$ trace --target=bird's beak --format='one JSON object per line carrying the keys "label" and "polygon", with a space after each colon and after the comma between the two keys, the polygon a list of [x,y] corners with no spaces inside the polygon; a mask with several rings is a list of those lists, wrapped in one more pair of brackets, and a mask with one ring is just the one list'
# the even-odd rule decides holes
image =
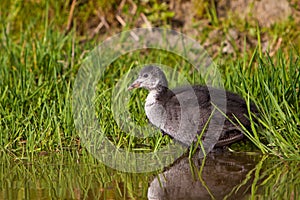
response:
{"label": "bird's beak", "polygon": [[139,88],[141,84],[142,83],[137,80],[133,82],[128,88],[128,90],[131,90],[135,88]]}

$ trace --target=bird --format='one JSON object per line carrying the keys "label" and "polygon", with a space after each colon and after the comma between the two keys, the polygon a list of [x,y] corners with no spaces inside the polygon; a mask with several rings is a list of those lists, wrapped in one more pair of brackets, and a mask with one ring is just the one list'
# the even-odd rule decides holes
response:
{"label": "bird", "polygon": [[[164,73],[160,67],[154,64],[150,64],[143,67],[140,71],[138,77],[127,89],[132,90],[136,88],[143,88],[149,91],[146,100],[144,109],[148,120],[155,126],[160,129],[163,135],[168,135],[173,139],[187,146],[191,146],[193,142],[197,142],[197,136],[206,131],[207,127],[213,130],[220,132],[213,148],[223,148],[246,138],[240,125],[236,119],[248,130],[251,130],[251,123],[249,119],[248,107],[246,101],[237,94],[232,92],[204,85],[182,86],[171,90],[168,86],[168,81]],[[216,104],[221,106],[218,109],[219,114],[214,123],[212,122],[207,126],[207,122],[210,120]],[[256,115],[259,115],[255,105],[250,103],[250,111]],[[221,101],[216,98],[216,102],[213,102],[212,94],[221,99]],[[221,97],[225,99],[225,104],[219,103],[218,101],[222,102]],[[220,113],[223,113],[223,124],[220,117]],[[201,139],[204,140],[208,136],[203,134]]]}

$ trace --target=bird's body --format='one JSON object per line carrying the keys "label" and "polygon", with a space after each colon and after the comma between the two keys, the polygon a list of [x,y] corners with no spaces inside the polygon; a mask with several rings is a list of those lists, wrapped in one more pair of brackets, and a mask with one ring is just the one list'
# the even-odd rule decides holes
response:
{"label": "bird's body", "polygon": [[[182,87],[171,90],[168,87],[167,81],[163,72],[157,66],[147,66],[142,69],[138,79],[129,88],[144,87],[150,91],[147,97],[145,105],[145,110],[147,117],[151,123],[176,140],[186,145],[190,146],[192,142],[197,141],[197,135],[201,134],[204,128],[221,132],[218,139],[220,139],[215,143],[215,147],[227,146],[244,138],[244,136],[240,128],[236,125],[232,124],[232,122],[238,124],[235,118],[237,118],[246,128],[250,128],[250,122],[247,117],[248,113],[246,102],[236,94],[226,91],[210,87],[198,85],[187,87]],[[256,112],[255,106],[251,106],[252,112]],[[214,120],[210,120],[212,115],[214,115]],[[214,108],[218,106],[218,110]],[[226,112],[226,118],[224,115]]]}

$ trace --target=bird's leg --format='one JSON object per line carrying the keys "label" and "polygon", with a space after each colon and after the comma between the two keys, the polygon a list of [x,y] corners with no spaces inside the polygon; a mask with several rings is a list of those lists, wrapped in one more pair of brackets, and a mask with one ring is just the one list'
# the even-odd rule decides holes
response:
{"label": "bird's leg", "polygon": [[162,136],[163,136],[167,135],[166,131],[165,133],[161,128],[160,130],[162,134]]}
{"label": "bird's leg", "polygon": [[162,136],[166,136],[167,135],[172,139],[174,138],[161,129],[160,130],[162,134]]}

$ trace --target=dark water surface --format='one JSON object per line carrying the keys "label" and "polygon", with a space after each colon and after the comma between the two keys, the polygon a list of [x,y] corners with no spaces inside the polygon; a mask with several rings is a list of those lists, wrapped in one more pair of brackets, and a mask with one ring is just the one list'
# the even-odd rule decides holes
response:
{"label": "dark water surface", "polygon": [[0,179],[0,199],[122,199],[252,199],[299,199],[300,183],[299,162],[295,161],[283,161],[277,158],[263,156],[257,153],[234,153],[226,152],[210,154],[206,159],[200,159],[195,156],[192,160],[184,156],[162,171],[144,174],[134,174],[120,172],[105,166],[86,153],[70,152],[65,153],[54,153],[50,155],[36,155],[32,158],[21,158],[1,152]]}

